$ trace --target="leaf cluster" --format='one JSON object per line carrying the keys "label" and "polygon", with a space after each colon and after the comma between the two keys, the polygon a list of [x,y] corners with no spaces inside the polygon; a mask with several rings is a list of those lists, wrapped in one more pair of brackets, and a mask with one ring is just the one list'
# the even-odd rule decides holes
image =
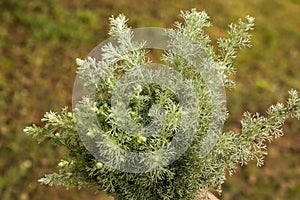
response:
{"label": "leaf cluster", "polygon": [[[231,131],[222,134],[213,149],[204,157],[200,157],[201,143],[208,131],[214,108],[220,105],[212,100],[199,69],[214,68],[228,88],[232,87],[235,83],[228,77],[235,72],[233,64],[238,49],[250,46],[251,35],[247,32],[253,29],[254,18],[249,16],[235,24],[229,24],[229,37],[218,39],[219,50],[215,51],[207,34],[204,29],[210,26],[209,17],[205,12],[199,12],[194,9],[181,12],[184,23],[176,22],[175,28],[167,31],[169,38],[169,48],[162,57],[166,65],[172,67],[187,79],[182,84],[194,87],[194,93],[186,87],[186,99],[196,98],[197,127],[189,148],[177,159],[169,165],[161,166],[144,173],[128,173],[110,167],[95,158],[85,147],[75,124],[93,123],[85,120],[84,116],[94,113],[103,133],[109,140],[111,148],[107,153],[115,155],[120,160],[123,156],[111,151],[118,148],[138,152],[146,152],[155,151],[167,145],[177,134],[190,133],[187,128],[191,122],[185,119],[185,112],[175,92],[166,87],[155,84],[134,85],[132,96],[127,108],[120,104],[113,105],[113,98],[122,98],[122,88],[118,89],[118,82],[123,75],[127,73],[134,78],[139,76],[133,73],[142,72],[142,68],[151,62],[144,48],[145,42],[134,42],[132,29],[126,24],[127,20],[123,15],[110,19],[111,28],[109,34],[117,39],[117,45],[109,43],[102,47],[102,61],[91,58],[83,60],[77,58],[78,72],[88,90],[95,91],[95,99],[85,97],[79,104],[80,109],[69,112],[65,107],[60,114],[51,111],[46,113],[42,120],[44,127],[33,125],[25,128],[23,132],[34,137],[38,137],[39,142],[47,139],[59,146],[64,146],[67,150],[67,155],[58,165],[58,173],[48,174],[39,180],[43,184],[51,185],[55,184],[69,187],[92,187],[99,191],[105,191],[122,199],[155,200],[159,199],[170,200],[188,200],[200,197],[208,199],[207,192],[212,189],[221,193],[221,187],[226,178],[226,173],[233,174],[238,164],[244,165],[256,158],[258,167],[263,165],[263,160],[267,153],[266,142],[270,142],[274,139],[283,135],[282,126],[287,118],[292,117],[300,119],[300,100],[295,90],[290,90],[286,104],[279,103],[269,108],[266,116],[246,112],[241,122],[242,128],[240,135]],[[150,137],[146,135],[147,130],[140,127],[150,127],[151,123],[160,128],[159,134]],[[83,131],[91,140],[99,134],[99,130],[91,125],[89,129]],[[156,162],[166,162],[157,158]],[[227,114],[219,113],[221,117]]]}

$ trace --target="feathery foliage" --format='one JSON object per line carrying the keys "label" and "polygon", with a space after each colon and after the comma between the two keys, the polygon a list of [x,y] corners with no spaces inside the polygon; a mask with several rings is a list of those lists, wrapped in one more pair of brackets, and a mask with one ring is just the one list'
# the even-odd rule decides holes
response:
{"label": "feathery foliage", "polygon": [[[169,38],[169,48],[162,57],[162,61],[185,77],[184,85],[193,86],[194,93],[185,93],[188,99],[197,98],[197,104],[195,112],[197,117],[197,127],[189,148],[177,159],[169,165],[160,165],[154,170],[150,170],[144,173],[131,173],[118,170],[109,166],[95,158],[85,147],[76,127],[76,123],[86,123],[79,116],[84,116],[90,113],[95,113],[98,122],[101,126],[103,134],[110,139],[101,141],[114,147],[103,153],[112,154],[120,160],[123,156],[118,152],[118,148],[135,152],[150,152],[158,150],[166,146],[179,134],[189,134],[184,125],[186,116],[183,108],[174,92],[166,87],[156,84],[144,84],[135,88],[129,103],[129,108],[125,109],[119,104],[112,106],[111,100],[118,85],[118,80],[126,73],[141,72],[143,66],[147,66],[151,62],[144,47],[145,43],[132,41],[133,33],[131,28],[126,24],[127,20],[123,15],[110,19],[111,28],[109,32],[110,36],[117,37],[118,46],[109,43],[102,48],[102,61],[91,58],[83,60],[77,58],[78,73],[84,81],[84,85],[87,89],[96,88],[96,93],[94,101],[89,98],[84,98],[79,104],[79,109],[73,113],[64,108],[61,113],[47,112],[42,120],[46,124],[42,127],[33,126],[25,127],[24,132],[35,137],[40,141],[50,139],[55,145],[67,147],[68,152],[64,159],[58,164],[59,173],[48,174],[39,180],[42,184],[53,185],[62,185],[68,188],[73,187],[95,187],[97,191],[105,191],[116,196],[121,199],[155,200],[159,199],[170,200],[185,200],[196,199],[201,190],[200,196],[207,199],[207,192],[212,189],[221,193],[221,186],[226,178],[226,173],[233,174],[238,164],[243,165],[256,158],[258,167],[263,165],[263,160],[267,153],[266,143],[283,135],[282,126],[288,117],[294,117],[300,120],[300,98],[295,90],[290,90],[286,104],[279,103],[269,108],[266,116],[245,112],[242,123],[242,129],[240,135],[231,131],[222,134],[213,149],[204,157],[199,156],[201,142],[208,132],[210,122],[213,117],[214,108],[219,106],[218,102],[213,101],[203,78],[197,69],[213,68],[220,75],[225,86],[231,89],[234,85],[234,81],[229,78],[235,71],[233,64],[238,49],[251,46],[251,36],[248,32],[253,29],[254,18],[249,16],[235,24],[229,25],[229,37],[218,39],[218,51],[215,51],[208,36],[203,29],[210,26],[209,17],[205,12],[198,12],[194,9],[180,13],[185,22],[175,22],[175,28],[167,31]],[[158,134],[147,137],[146,130],[138,128],[151,125],[152,123],[161,129]],[[99,130],[93,127],[85,131],[90,141],[99,134]],[[128,116],[131,120],[127,124],[131,129],[122,128],[122,123]],[[155,162],[162,163],[167,162],[158,158]],[[196,61],[199,57],[203,58],[199,65]],[[226,117],[225,111],[219,115]]]}

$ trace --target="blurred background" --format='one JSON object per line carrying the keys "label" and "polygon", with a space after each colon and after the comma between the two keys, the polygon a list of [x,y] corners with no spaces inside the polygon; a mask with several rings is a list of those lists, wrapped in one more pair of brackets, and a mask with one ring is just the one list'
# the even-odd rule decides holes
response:
{"label": "blurred background", "polygon": [[[102,194],[94,194],[94,190],[67,190],[61,187],[51,187],[39,185],[37,180],[46,173],[51,173],[57,170],[56,165],[64,156],[64,149],[52,146],[48,141],[38,145],[36,141],[22,132],[24,127],[33,123],[41,125],[40,120],[45,112],[50,110],[59,111],[66,105],[71,106],[72,87],[76,72],[75,57],[85,58],[92,48],[108,37],[108,17],[122,13],[129,17],[129,23],[133,28],[154,26],[171,28],[174,21],[180,19],[178,15],[181,10],[195,8],[206,11],[210,16],[214,26],[206,31],[214,38],[226,35],[227,24],[250,14],[256,18],[256,26],[253,32],[253,48],[241,50],[235,63],[238,70],[236,78],[237,88],[227,92],[228,100],[228,107],[231,116],[226,123],[225,130],[234,130],[239,133],[242,112],[247,111],[264,113],[268,107],[278,101],[284,101],[290,88],[300,90],[300,0],[246,0],[242,1],[230,0],[199,1],[193,0],[150,0],[146,1],[130,0],[72,0],[42,0],[0,0],[0,199],[5,200],[49,200],[68,200],[109,199]],[[300,199],[300,122],[294,119],[288,121],[284,128],[286,135],[269,145],[269,154],[263,167],[257,168],[255,162],[239,168],[234,176],[229,177],[223,188],[223,193],[220,199],[227,200]]]}

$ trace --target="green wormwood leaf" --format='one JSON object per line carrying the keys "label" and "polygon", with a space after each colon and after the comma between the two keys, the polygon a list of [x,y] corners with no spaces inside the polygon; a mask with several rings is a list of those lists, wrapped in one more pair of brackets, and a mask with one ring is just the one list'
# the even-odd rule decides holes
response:
{"label": "green wormwood leaf", "polygon": [[[286,104],[279,103],[268,108],[266,116],[245,112],[244,117],[241,122],[242,126],[241,134],[237,134],[232,131],[223,133],[212,150],[205,157],[199,157],[199,145],[207,132],[212,115],[212,110],[215,105],[210,103],[209,94],[199,73],[193,71],[191,60],[201,51],[205,52],[209,66],[214,67],[221,76],[223,82],[227,88],[234,87],[234,81],[229,78],[235,71],[233,64],[238,49],[251,46],[251,36],[248,32],[253,29],[254,18],[249,16],[235,24],[229,24],[229,38],[221,38],[217,40],[219,49],[215,51],[208,35],[205,34],[204,28],[211,26],[208,15],[204,12],[193,10],[180,12],[184,22],[175,22],[175,28],[166,32],[169,36],[171,48],[163,54],[162,60],[185,77],[190,78],[190,83],[195,89],[199,108],[199,119],[200,123],[192,143],[188,149],[179,158],[169,165],[144,173],[130,173],[117,170],[96,159],[85,147],[76,129],[76,124],[82,120],[64,108],[60,114],[51,111],[46,113],[42,120],[44,127],[33,125],[25,128],[23,132],[37,138],[40,142],[49,138],[55,145],[64,146],[67,150],[65,157],[58,165],[59,172],[45,175],[38,182],[49,185],[62,185],[68,188],[73,187],[92,187],[99,191],[105,191],[116,196],[120,199],[153,200],[189,200],[199,198],[208,199],[207,191],[212,190],[222,193],[221,186],[226,178],[226,173],[233,174],[238,164],[244,165],[256,158],[258,167],[263,165],[263,160],[267,153],[266,143],[283,135],[282,126],[287,118],[291,117],[300,118],[300,100],[296,90],[290,90]],[[114,107],[111,106],[112,91],[117,87],[117,83],[124,73],[132,71],[151,62],[147,55],[147,51],[143,49],[144,43],[132,42],[133,33],[124,15],[110,18],[110,27],[109,36],[117,37],[119,46],[115,46],[110,43],[102,47],[103,58],[100,62],[90,57],[84,60],[77,59],[78,71],[87,89],[91,87],[96,87],[96,98],[94,102],[86,98],[81,101],[84,110],[83,115],[92,112],[96,113],[98,123],[109,139],[109,146],[114,147],[106,152],[121,157],[114,149],[120,148],[136,152],[149,152],[161,149],[169,143],[176,133],[180,132],[180,122],[183,118],[184,113],[174,92],[165,87],[155,84],[146,84],[134,88],[133,96],[130,100],[128,109],[124,111],[121,104]],[[159,135],[146,137],[141,130],[132,135],[119,128],[118,123],[128,116],[137,124],[144,126],[154,123],[162,128]],[[86,133],[90,138],[97,137],[97,127],[91,127]],[[162,161],[157,156],[153,161]]]}

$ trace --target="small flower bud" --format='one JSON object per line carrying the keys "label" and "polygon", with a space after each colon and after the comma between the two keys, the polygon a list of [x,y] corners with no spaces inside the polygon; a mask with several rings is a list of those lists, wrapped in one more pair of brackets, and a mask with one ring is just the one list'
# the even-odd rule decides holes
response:
{"label": "small flower bud", "polygon": [[97,162],[96,165],[97,168],[100,169],[104,166],[101,162]]}
{"label": "small flower bud", "polygon": [[247,16],[246,18],[249,23],[253,23],[255,20],[255,18],[251,16]]}
{"label": "small flower bud", "polygon": [[86,134],[87,136],[92,138],[93,136],[94,138],[94,131],[91,129],[90,128]]}
{"label": "small flower bud", "polygon": [[76,63],[78,66],[82,66],[84,64],[84,60],[80,59],[81,58],[76,58]]}
{"label": "small flower bud", "polygon": [[69,162],[65,160],[60,160],[62,161],[58,163],[59,168],[60,167],[64,167],[69,165]]}
{"label": "small flower bud", "polygon": [[147,138],[143,136],[138,136],[137,142],[140,144],[145,143],[147,140]]}

